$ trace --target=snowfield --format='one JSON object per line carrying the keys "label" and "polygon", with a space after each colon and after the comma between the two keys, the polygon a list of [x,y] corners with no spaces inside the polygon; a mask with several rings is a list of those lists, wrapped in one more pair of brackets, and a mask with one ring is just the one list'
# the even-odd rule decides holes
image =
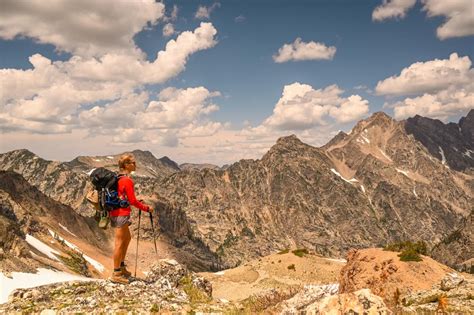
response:
{"label": "snowfield", "polygon": [[0,273],[0,304],[8,302],[8,297],[11,292],[19,288],[30,288],[43,285],[67,281],[77,280],[86,281],[93,281],[96,279],[87,278],[75,275],[43,268],[39,268],[36,273],[30,273],[12,272],[10,278]]}
{"label": "snowfield", "polygon": [[105,272],[105,267],[100,263],[90,257],[86,255],[81,251],[79,247],[68,241],[63,238],[53,231],[49,229],[49,232],[52,236],[54,238],[58,238],[59,240],[64,242],[67,246],[76,251],[82,254],[85,260],[90,264],[97,270],[101,272]]}
{"label": "snowfield", "polygon": [[31,235],[27,234],[26,237],[26,242],[33,247],[51,259],[58,261],[60,260],[55,255],[60,255],[60,253],[34,237]]}

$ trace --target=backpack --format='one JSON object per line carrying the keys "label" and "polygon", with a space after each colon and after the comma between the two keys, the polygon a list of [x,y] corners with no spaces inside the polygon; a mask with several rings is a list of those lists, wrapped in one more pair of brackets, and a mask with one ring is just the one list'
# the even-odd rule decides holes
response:
{"label": "backpack", "polygon": [[130,204],[127,199],[120,199],[117,189],[119,179],[124,175],[118,175],[114,172],[102,167],[99,167],[90,173],[90,178],[93,185],[98,196],[98,205],[101,210],[106,211],[111,211],[115,209],[122,208],[126,208],[130,206]]}

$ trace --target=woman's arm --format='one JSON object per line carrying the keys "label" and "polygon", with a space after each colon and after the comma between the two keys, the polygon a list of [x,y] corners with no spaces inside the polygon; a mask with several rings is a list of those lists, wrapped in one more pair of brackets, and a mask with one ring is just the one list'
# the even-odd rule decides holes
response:
{"label": "woman's arm", "polygon": [[128,178],[123,178],[124,182],[124,190],[130,205],[132,205],[143,211],[148,211],[150,207],[141,202],[137,200],[134,191],[134,184],[132,180],[131,179],[127,177]]}

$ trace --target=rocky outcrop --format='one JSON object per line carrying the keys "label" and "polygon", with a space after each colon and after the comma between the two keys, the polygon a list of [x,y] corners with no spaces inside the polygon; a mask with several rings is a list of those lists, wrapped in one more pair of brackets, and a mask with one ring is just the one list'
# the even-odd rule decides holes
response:
{"label": "rocky outcrop", "polygon": [[387,307],[381,297],[375,295],[368,289],[362,289],[354,292],[339,294],[326,297],[321,300],[306,307],[305,311],[308,314],[328,314],[332,313],[337,314],[393,314]]}
{"label": "rocky outcrop", "polygon": [[11,293],[8,303],[0,305],[0,312],[17,312],[38,313],[48,311],[52,314],[61,313],[85,313],[89,314],[126,312],[133,311],[134,313],[171,312],[185,313],[197,310],[201,307],[210,310],[221,310],[222,306],[209,304],[212,298],[210,294],[212,289],[207,281],[189,272],[173,260],[162,260],[152,267],[146,279],[135,279],[130,285],[115,284],[106,280],[80,281],[67,282],[42,286],[31,289],[18,289]]}
{"label": "rocky outcrop", "polygon": [[474,278],[465,278],[455,273],[447,275],[438,283],[432,288],[428,290],[419,291],[401,296],[401,302],[400,311],[404,314],[425,314],[429,313],[470,314],[474,313]]}
{"label": "rocky outcrop", "polygon": [[397,252],[385,251],[381,249],[371,248],[373,249],[353,250],[348,253],[346,266],[341,270],[340,279],[340,293],[350,293],[364,288],[368,288],[375,294],[383,298],[385,302],[390,308],[394,308],[400,304],[400,296],[412,292],[429,289],[434,285],[440,282],[449,272],[454,272],[450,268],[441,264],[426,256],[422,256],[423,260],[419,262],[413,261],[400,261]]}
{"label": "rocky outcrop", "polygon": [[293,314],[297,314],[305,312],[308,312],[308,307],[312,305],[326,297],[331,296],[338,293],[338,284],[332,284],[328,285],[305,285],[301,291],[296,294],[291,298],[282,302],[274,308],[278,309],[280,314],[288,315]]}
{"label": "rocky outcrop", "polygon": [[465,171],[470,169],[474,169],[474,109],[472,109],[467,116],[462,118],[458,123],[451,123],[445,124],[439,120],[423,117],[417,115],[406,120],[404,125],[407,133],[413,135],[415,139],[421,142],[433,156],[440,160],[444,164],[458,171]]}

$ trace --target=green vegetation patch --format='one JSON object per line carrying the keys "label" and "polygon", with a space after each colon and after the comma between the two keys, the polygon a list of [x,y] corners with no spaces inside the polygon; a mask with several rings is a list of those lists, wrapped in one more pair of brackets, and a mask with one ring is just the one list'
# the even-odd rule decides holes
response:
{"label": "green vegetation patch", "polygon": [[303,248],[304,249],[297,249],[292,251],[293,254],[299,257],[303,257],[305,255],[309,254],[308,250]]}
{"label": "green vegetation patch", "polygon": [[77,273],[87,277],[91,277],[91,275],[89,271],[87,266],[87,262],[82,255],[83,254],[73,250],[65,250],[66,254],[70,257],[63,256],[61,255],[57,255],[60,260],[70,269]]}
{"label": "green vegetation patch", "polygon": [[289,253],[289,249],[286,249],[281,251],[278,253],[280,255]]}
{"label": "green vegetation patch", "polygon": [[180,285],[185,292],[188,296],[191,303],[192,304],[204,303],[208,303],[212,300],[211,299],[206,293],[197,287],[193,284],[191,276],[186,276],[182,278],[181,278],[179,282]]}
{"label": "green vegetation patch", "polygon": [[389,244],[383,248],[388,251],[393,251],[402,252],[398,255],[401,261],[422,261],[421,255],[427,255],[428,252],[426,243],[422,241],[415,242],[407,241],[399,242]]}

